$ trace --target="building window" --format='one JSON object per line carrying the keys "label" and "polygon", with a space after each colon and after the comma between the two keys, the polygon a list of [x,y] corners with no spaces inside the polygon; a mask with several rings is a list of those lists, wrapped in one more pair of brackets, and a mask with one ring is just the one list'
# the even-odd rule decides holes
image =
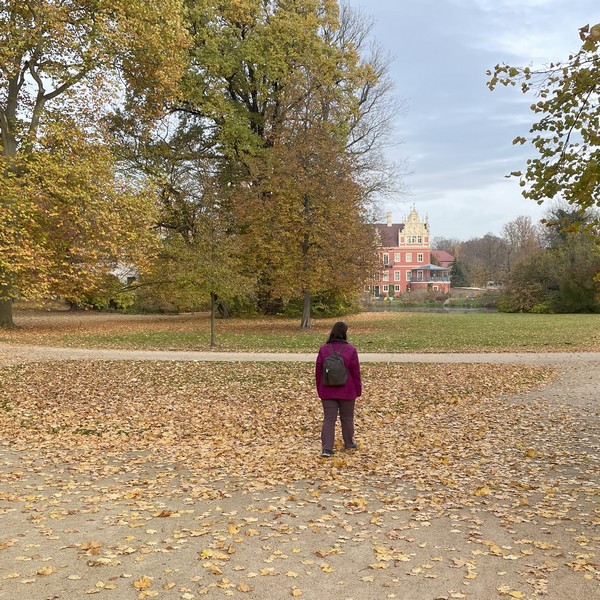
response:
{"label": "building window", "polygon": [[384,285],[383,287],[383,291],[386,292],[390,291],[389,290],[389,286],[388,285]]}
{"label": "building window", "polygon": [[406,281],[408,281],[410,282],[412,278],[412,274],[411,270],[407,270],[406,273]]}
{"label": "building window", "polygon": [[417,273],[417,278],[418,280],[422,280],[423,278],[423,270],[418,270]]}
{"label": "building window", "polygon": [[408,263],[412,262],[412,253],[407,253],[406,256],[406,262]]}
{"label": "building window", "polygon": [[400,254],[401,253],[395,253],[394,256],[394,262],[397,263],[401,261]]}
{"label": "building window", "polygon": [[394,287],[395,292],[399,292],[401,291],[400,287],[401,286],[396,284]]}
{"label": "building window", "polygon": [[433,286],[433,291],[439,291],[439,287],[437,286]]}
{"label": "building window", "polygon": [[422,236],[417,236],[417,243],[421,244],[422,242]]}
{"label": "building window", "polygon": [[389,279],[389,273],[388,271],[384,271],[383,274],[383,281],[388,281]]}
{"label": "building window", "polygon": [[424,257],[423,253],[418,253],[417,256],[417,262],[423,262],[423,257]]}
{"label": "building window", "polygon": [[401,279],[401,275],[400,271],[395,271],[394,274],[394,281],[400,281]]}
{"label": "building window", "polygon": [[389,263],[389,255],[388,253],[384,253],[383,256],[383,261],[384,265],[390,264]]}

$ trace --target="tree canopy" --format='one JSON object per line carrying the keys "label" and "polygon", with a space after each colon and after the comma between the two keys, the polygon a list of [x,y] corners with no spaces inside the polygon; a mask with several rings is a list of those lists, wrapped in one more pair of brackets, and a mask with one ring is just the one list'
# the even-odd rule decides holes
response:
{"label": "tree canopy", "polygon": [[[526,171],[513,171],[514,176],[520,177],[524,197],[534,200],[540,204],[550,199],[561,199],[579,209],[582,218],[587,208],[600,206],[600,24],[591,27],[587,26],[580,28],[581,48],[563,61],[553,63],[544,68],[518,67],[502,64],[488,72],[490,79],[487,85],[493,90],[497,85],[512,86],[519,85],[522,93],[536,93],[538,100],[531,105],[531,109],[539,119],[530,129],[531,141],[539,156],[528,160]],[[582,220],[583,226],[598,236],[600,232],[598,220],[588,221]],[[519,136],[514,140],[514,144],[525,144],[528,140],[523,136]]]}
{"label": "tree canopy", "polygon": [[180,0],[98,0],[92,3],[85,0],[10,0],[0,7],[0,162],[2,234],[0,238],[0,325],[12,325],[11,297],[63,291],[65,284],[74,293],[94,281],[90,274],[112,268],[117,260],[128,260],[128,249],[142,241],[151,211],[143,197],[144,186],[130,186],[119,173],[105,145],[103,118],[120,106],[135,114],[139,121],[149,121],[160,115],[167,100],[174,95],[186,61],[182,51],[187,45]]}

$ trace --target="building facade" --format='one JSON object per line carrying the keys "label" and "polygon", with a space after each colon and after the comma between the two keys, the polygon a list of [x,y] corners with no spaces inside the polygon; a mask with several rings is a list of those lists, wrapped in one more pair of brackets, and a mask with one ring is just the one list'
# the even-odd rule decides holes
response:
{"label": "building facade", "polygon": [[387,213],[387,223],[375,225],[379,248],[379,269],[375,274],[368,291],[376,298],[391,297],[420,290],[443,293],[448,293],[450,288],[449,268],[432,264],[431,239],[428,216],[422,221],[414,205],[403,223],[393,223],[391,213]]}

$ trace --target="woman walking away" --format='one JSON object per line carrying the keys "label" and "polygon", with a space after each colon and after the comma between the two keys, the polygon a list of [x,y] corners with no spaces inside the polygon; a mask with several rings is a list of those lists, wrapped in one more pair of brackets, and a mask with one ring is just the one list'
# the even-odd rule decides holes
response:
{"label": "woman walking away", "polygon": [[[333,327],[326,343],[321,346],[317,357],[315,370],[317,393],[322,402],[324,416],[321,435],[322,447],[322,458],[332,457],[334,453],[334,444],[335,430],[338,413],[340,417],[344,447],[348,449],[358,448],[354,438],[354,415],[355,399],[361,396],[362,388],[359,360],[356,348],[347,341],[347,324],[343,322],[336,322]],[[338,353],[341,357],[342,365],[339,360]]]}

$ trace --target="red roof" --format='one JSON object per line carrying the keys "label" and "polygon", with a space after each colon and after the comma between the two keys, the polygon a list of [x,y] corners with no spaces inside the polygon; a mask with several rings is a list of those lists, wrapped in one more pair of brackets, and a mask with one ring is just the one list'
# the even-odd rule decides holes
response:
{"label": "red roof", "polygon": [[393,248],[398,247],[399,237],[399,233],[403,231],[404,227],[404,222],[399,224],[392,224],[389,226],[385,224],[378,224],[376,228],[381,240],[381,246],[384,248]]}
{"label": "red roof", "polygon": [[433,256],[434,256],[438,263],[442,264],[445,263],[450,263],[454,262],[454,257],[446,251],[440,250],[435,250],[431,252]]}

